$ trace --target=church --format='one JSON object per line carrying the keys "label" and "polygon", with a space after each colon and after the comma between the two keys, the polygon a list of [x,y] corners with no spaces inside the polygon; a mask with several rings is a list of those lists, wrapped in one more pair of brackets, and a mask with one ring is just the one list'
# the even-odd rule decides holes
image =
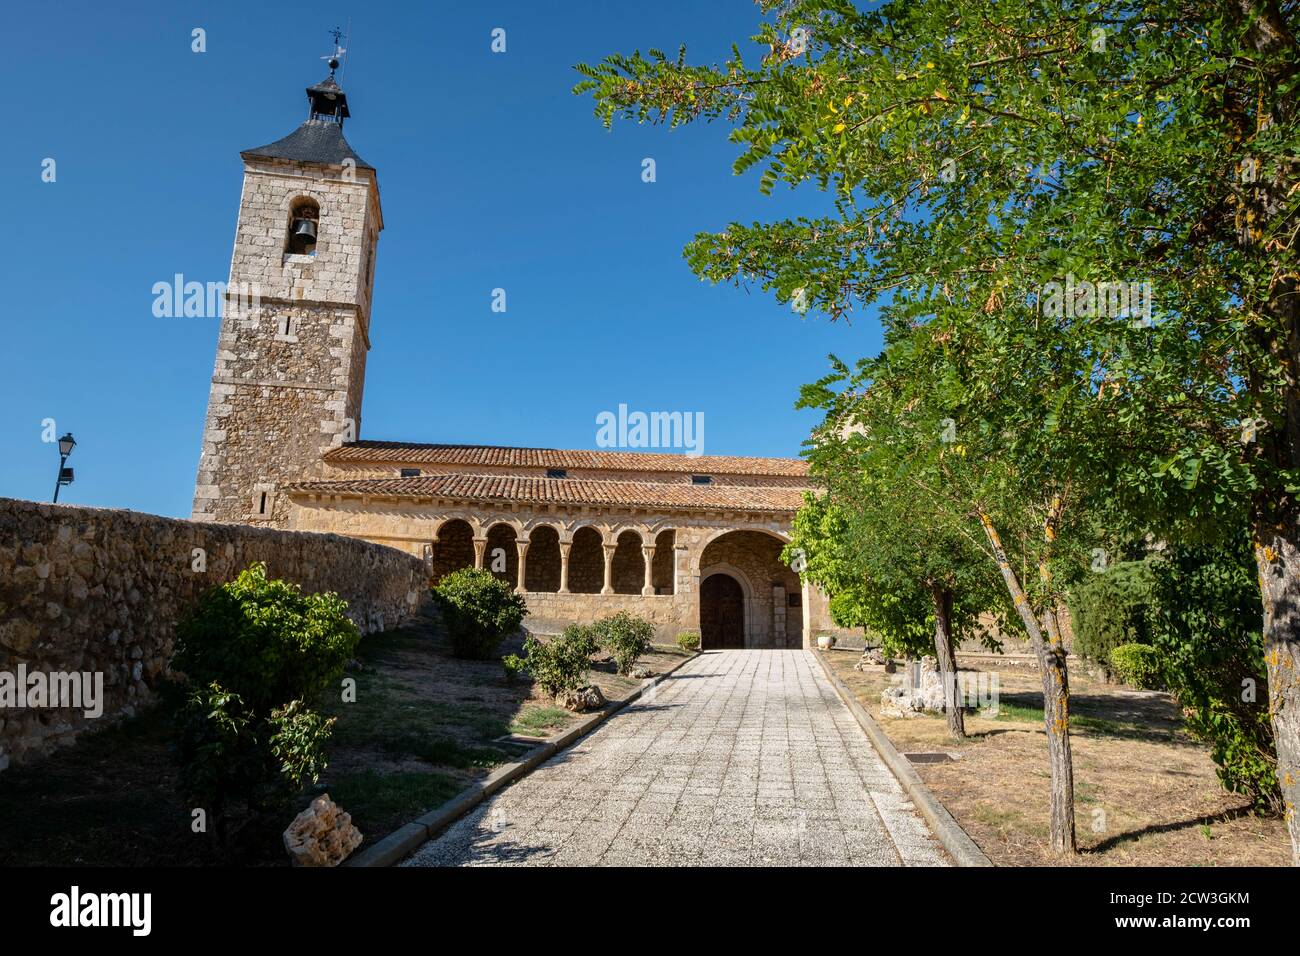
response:
{"label": "church", "polygon": [[835,633],[826,597],[781,560],[792,520],[810,486],[804,461],[797,459],[439,444],[361,439],[362,401],[370,334],[375,258],[383,221],[377,170],[354,151],[342,132],[350,111],[332,60],[330,76],[307,89],[308,119],[282,139],[242,152],[244,175],[231,267],[213,370],[192,512],[193,520],[337,533],[401,549],[425,559],[432,583],[460,566],[486,567],[525,595],[532,627],[589,621],[623,609],[654,622],[658,641],[672,641],[681,630],[699,630],[704,648],[807,648],[819,633]]}

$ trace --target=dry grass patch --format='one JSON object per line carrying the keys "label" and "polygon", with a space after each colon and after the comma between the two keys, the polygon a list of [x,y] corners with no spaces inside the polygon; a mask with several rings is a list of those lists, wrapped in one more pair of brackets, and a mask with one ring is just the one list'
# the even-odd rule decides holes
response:
{"label": "dry grass patch", "polygon": [[857,653],[829,652],[827,660],[901,752],[945,752],[959,757],[949,762],[915,764],[921,778],[985,852],[998,865],[1113,865],[1230,866],[1289,865],[1290,851],[1283,820],[1251,815],[1248,800],[1222,790],[1207,747],[1184,733],[1179,708],[1168,694],[1130,690],[1071,673],[1071,736],[1074,756],[1076,828],[1081,854],[1065,861],[1050,852],[1047,833],[1048,769],[1040,677],[1034,669],[980,664],[981,670],[998,672],[1000,691],[998,718],[967,713],[968,740],[959,743],[949,738],[943,717],[881,718],[879,697],[891,678],[879,666],[856,672]]}

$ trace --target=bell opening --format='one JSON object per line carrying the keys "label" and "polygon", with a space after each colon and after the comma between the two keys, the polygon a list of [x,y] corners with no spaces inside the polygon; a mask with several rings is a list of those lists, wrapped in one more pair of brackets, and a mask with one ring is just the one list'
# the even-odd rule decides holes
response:
{"label": "bell opening", "polygon": [[306,255],[314,255],[318,237],[319,209],[314,203],[305,202],[295,206],[291,218],[286,251],[291,254]]}

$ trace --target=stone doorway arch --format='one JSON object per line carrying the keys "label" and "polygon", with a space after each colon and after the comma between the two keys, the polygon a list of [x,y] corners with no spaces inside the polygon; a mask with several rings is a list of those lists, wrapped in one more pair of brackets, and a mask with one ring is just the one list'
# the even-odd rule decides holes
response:
{"label": "stone doorway arch", "polygon": [[734,569],[713,567],[700,583],[700,629],[702,650],[738,649],[747,647],[746,637],[747,609],[750,605],[748,583],[742,574]]}

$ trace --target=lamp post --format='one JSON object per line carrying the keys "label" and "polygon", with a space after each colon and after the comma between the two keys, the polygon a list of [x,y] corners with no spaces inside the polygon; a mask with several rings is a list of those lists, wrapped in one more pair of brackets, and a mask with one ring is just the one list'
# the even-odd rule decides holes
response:
{"label": "lamp post", "polygon": [[64,466],[76,443],[70,431],[59,439],[60,463],[53,500],[54,504],[58,502],[59,491],[61,487],[72,483],[74,479],[73,469]]}

